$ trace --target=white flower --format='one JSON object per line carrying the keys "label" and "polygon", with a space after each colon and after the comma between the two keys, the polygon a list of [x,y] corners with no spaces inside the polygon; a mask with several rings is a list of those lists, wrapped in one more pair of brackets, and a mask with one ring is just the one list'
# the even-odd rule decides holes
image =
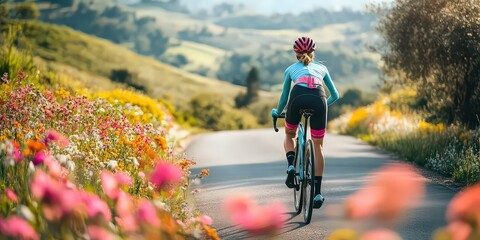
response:
{"label": "white flower", "polygon": [[70,172],[73,172],[75,168],[75,163],[72,161],[67,161],[66,166],[67,164],[67,168],[68,168]]}
{"label": "white flower", "polygon": [[99,112],[104,113],[105,111],[105,109],[104,108],[100,108],[99,111]]}
{"label": "white flower", "polygon": [[201,184],[201,180],[198,178],[196,178],[192,180],[192,184],[196,185],[200,185]]}
{"label": "white flower", "polygon": [[110,160],[107,164],[108,167],[112,169],[118,166],[118,162],[114,160]]}
{"label": "white flower", "polygon": [[29,165],[29,170],[31,173],[35,172],[35,168],[32,162],[30,160]]}
{"label": "white flower", "polygon": [[22,204],[19,208],[18,207],[19,215],[23,217],[25,219],[32,223],[36,222],[35,221],[35,217],[31,211],[27,206],[23,205]]}
{"label": "white flower", "polygon": [[59,154],[54,157],[62,164],[65,164],[67,161],[67,156],[62,154]]}

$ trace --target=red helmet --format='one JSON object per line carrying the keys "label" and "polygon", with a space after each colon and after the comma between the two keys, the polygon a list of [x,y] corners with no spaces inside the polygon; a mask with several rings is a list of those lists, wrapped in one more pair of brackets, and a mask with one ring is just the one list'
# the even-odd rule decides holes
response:
{"label": "red helmet", "polygon": [[304,52],[310,53],[314,51],[315,51],[316,45],[313,39],[312,39],[308,37],[299,37],[294,43],[293,47],[295,52],[298,53],[306,53]]}

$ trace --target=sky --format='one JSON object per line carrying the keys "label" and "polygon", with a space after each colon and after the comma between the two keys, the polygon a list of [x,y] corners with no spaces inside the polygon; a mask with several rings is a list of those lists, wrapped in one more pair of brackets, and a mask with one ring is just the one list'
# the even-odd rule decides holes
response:
{"label": "sky", "polygon": [[300,0],[302,1],[296,0],[227,0],[180,0],[192,10],[197,10],[200,8],[209,8],[214,5],[224,2],[240,4],[244,4],[249,8],[254,9],[259,13],[269,14],[278,13],[290,13],[294,14],[305,11],[310,10],[314,8],[321,7],[333,10],[339,10],[343,8],[350,8],[354,10],[364,10],[367,3],[374,2],[390,2],[393,0]]}

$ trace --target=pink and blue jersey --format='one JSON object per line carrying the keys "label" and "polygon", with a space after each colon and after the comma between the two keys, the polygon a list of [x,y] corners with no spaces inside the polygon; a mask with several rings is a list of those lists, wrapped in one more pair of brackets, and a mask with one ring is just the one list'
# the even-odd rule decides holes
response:
{"label": "pink and blue jersey", "polygon": [[324,82],[330,93],[330,96],[327,100],[327,105],[330,105],[334,102],[339,98],[338,92],[331,78],[327,68],[322,64],[317,62],[313,62],[307,66],[300,62],[296,62],[287,68],[284,73],[284,82],[282,94],[280,100],[278,104],[277,110],[280,114],[286,106],[290,93],[291,85],[292,81],[295,85],[297,85],[308,88],[320,88],[323,92],[323,86],[322,82]]}

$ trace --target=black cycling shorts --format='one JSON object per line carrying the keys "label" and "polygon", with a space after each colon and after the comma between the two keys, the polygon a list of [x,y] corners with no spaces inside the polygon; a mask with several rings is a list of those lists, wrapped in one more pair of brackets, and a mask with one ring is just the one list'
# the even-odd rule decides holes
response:
{"label": "black cycling shorts", "polygon": [[310,119],[310,126],[311,130],[312,138],[323,138],[326,132],[327,114],[328,108],[326,100],[326,95],[322,87],[318,88],[309,88],[297,85],[295,85],[291,91],[288,104],[287,105],[286,120],[285,127],[294,130],[298,127],[302,117],[300,110],[305,109],[314,109],[314,115]]}

